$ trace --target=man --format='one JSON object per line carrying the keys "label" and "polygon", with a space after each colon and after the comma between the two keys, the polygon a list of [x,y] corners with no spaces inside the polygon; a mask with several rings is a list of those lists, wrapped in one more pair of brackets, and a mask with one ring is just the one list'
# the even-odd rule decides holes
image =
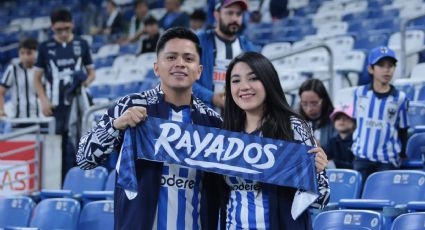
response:
{"label": "man", "polygon": [[244,51],[252,51],[256,48],[242,36],[238,35],[242,26],[243,14],[248,8],[246,0],[222,0],[217,3],[214,14],[216,20],[218,24],[214,30],[208,30],[199,34],[201,45],[204,51],[201,59],[201,63],[204,67],[203,73],[201,77],[194,86],[194,94],[208,104],[220,108],[224,107],[224,78],[228,63],[239,54]]}
{"label": "man", "polygon": [[141,36],[145,34],[146,33],[144,25],[146,18],[147,20],[149,9],[147,3],[143,0],[138,0],[135,2],[134,15],[131,19],[130,22],[128,34],[128,38],[127,39],[123,44],[130,42],[134,42],[139,41],[141,40]]}
{"label": "man", "polygon": [[[62,135],[62,176],[64,176],[69,169],[75,165],[74,153],[67,150],[68,136],[68,123],[71,110],[71,103],[69,99],[67,91],[76,83],[79,85],[88,86],[95,78],[95,73],[88,43],[84,39],[74,36],[72,31],[74,27],[71,13],[65,9],[59,9],[51,12],[51,27],[54,33],[53,37],[39,45],[37,61],[35,65],[36,69],[34,75],[34,85],[42,106],[42,111],[45,116],[54,116],[56,121],[56,133]],[[46,91],[42,84],[42,77],[44,73],[47,81],[50,85]]]}
{"label": "man", "polygon": [[182,0],[165,0],[165,4],[166,14],[159,20],[159,24],[162,29],[166,30],[173,27],[184,27],[188,28],[190,19],[188,15],[183,11],[181,9]]}
{"label": "man", "polygon": [[[220,127],[221,117],[197,98],[192,96],[192,85],[200,76],[203,68],[200,64],[201,50],[197,36],[189,29],[177,27],[168,30],[161,36],[157,44],[157,60],[154,64],[154,72],[160,79],[160,85],[153,89],[140,93],[128,95],[120,99],[112,106],[108,110],[94,129],[81,138],[77,155],[77,164],[83,169],[91,169],[98,165],[115,149],[121,149],[124,130],[128,127],[134,127],[148,116],[183,122],[187,122],[205,126]],[[134,161],[138,187],[138,195],[134,198],[126,195],[126,191],[117,185],[114,192],[115,200],[115,229],[201,229],[217,229],[218,220],[214,205],[218,205],[216,193],[212,193],[215,186],[212,182],[213,175],[182,166],[138,159]],[[178,178],[191,183],[193,186],[183,187],[176,184],[170,185],[167,181],[171,178]],[[119,166],[121,158],[117,167],[118,174],[122,173]]]}

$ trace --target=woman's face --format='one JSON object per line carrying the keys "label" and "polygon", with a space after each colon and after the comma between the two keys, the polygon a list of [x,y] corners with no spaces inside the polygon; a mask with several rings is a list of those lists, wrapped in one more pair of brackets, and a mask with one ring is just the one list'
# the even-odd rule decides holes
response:
{"label": "woman's face", "polygon": [[301,95],[301,100],[300,104],[302,109],[309,119],[315,119],[319,118],[321,114],[322,100],[314,91],[304,91]]}
{"label": "woman's face", "polygon": [[262,83],[252,70],[245,62],[239,62],[235,64],[231,72],[230,82],[231,94],[233,99],[238,106],[243,110],[248,113],[254,113],[262,116],[266,94],[265,89]]}

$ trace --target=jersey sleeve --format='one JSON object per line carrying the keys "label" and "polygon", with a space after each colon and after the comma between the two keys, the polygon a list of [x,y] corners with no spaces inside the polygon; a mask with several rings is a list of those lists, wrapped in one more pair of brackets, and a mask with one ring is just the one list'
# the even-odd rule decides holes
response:
{"label": "jersey sleeve", "polygon": [[14,73],[14,69],[13,65],[9,65],[5,72],[4,73],[1,79],[0,84],[6,88],[10,88],[13,84],[15,80]]}
{"label": "jersey sleeve", "polygon": [[83,169],[92,169],[99,165],[114,150],[119,149],[122,142],[123,134],[124,132],[117,130],[113,127],[113,121],[124,113],[130,105],[131,100],[129,96],[127,96],[120,99],[112,106],[105,113],[95,127],[81,138],[79,144],[76,159],[78,166]]}
{"label": "jersey sleeve", "polygon": [[37,61],[36,59],[35,67],[41,69],[46,69],[47,51],[48,53],[45,43],[41,43],[38,49]]}

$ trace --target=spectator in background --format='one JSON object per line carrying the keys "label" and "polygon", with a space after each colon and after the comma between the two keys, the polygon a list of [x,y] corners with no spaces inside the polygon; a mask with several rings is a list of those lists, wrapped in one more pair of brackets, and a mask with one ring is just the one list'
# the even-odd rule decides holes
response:
{"label": "spectator in background", "polygon": [[[76,36],[72,33],[74,25],[72,19],[72,15],[67,9],[56,9],[51,14],[51,28],[53,31],[53,38],[41,43],[38,49],[38,54],[37,61],[35,65],[36,69],[34,75],[34,85],[41,103],[42,111],[45,116],[54,116],[56,123],[56,134],[62,135],[62,176],[64,176],[69,169],[75,165],[75,153],[67,148],[68,142],[68,123],[70,115],[71,103],[65,93],[73,86],[78,85],[88,86],[95,78],[95,74],[89,46],[86,40]],[[42,79],[43,73],[51,87],[45,89],[42,84]]]}
{"label": "spectator in background", "polygon": [[[22,118],[39,117],[39,105],[38,105],[36,92],[34,86],[34,65],[36,61],[36,57],[38,42],[32,38],[25,38],[19,44],[19,63],[15,64],[10,64],[7,68],[0,82],[0,116],[8,116],[15,118]],[[7,115],[4,109],[5,95],[7,90],[12,90],[12,97],[13,111],[9,111]]]}
{"label": "spectator in background", "polygon": [[142,40],[142,43],[141,52],[139,53],[155,52],[157,42],[158,42],[160,36],[159,25],[158,27],[158,22],[154,17],[150,16],[145,20],[144,24],[146,35]]}
{"label": "spectator in background", "polygon": [[361,86],[357,88],[354,94],[354,117],[357,122],[357,127],[353,135],[353,143],[352,150],[355,157],[353,164],[354,169],[360,172],[365,180],[368,176],[374,172],[399,168],[402,159],[407,157],[405,152],[408,138],[407,132],[409,124],[407,119],[408,99],[405,93],[398,90],[390,83],[393,77],[397,60],[394,51],[387,47],[383,46],[371,50],[368,57],[368,69],[369,73],[372,77],[372,84]]}
{"label": "spectator in background", "polygon": [[107,16],[103,22],[102,29],[101,33],[108,36],[110,41],[114,42],[121,38],[123,35],[126,29],[126,24],[124,19],[121,13],[120,12],[118,7],[114,0],[108,0],[107,3],[106,8]]}
{"label": "spectator in background", "polygon": [[336,108],[330,116],[331,121],[333,121],[337,134],[329,140],[328,144],[325,147],[325,151],[327,154],[329,161],[329,165],[335,164],[333,165],[337,168],[353,169],[353,161],[354,157],[351,149],[353,142],[352,136],[355,128],[355,121],[352,116],[353,112],[353,105],[347,105],[340,108]]}
{"label": "spectator in background", "polygon": [[186,13],[181,11],[181,0],[166,0],[165,3],[165,7],[167,11],[165,15],[160,19],[159,24],[162,29],[166,30],[172,27],[184,27],[189,28],[189,17]]}
{"label": "spectator in background", "polygon": [[132,17],[130,22],[128,34],[128,38],[126,42],[134,42],[139,41],[140,37],[146,32],[144,29],[145,21],[148,16],[149,9],[147,3],[143,0],[137,0],[135,3],[134,10],[135,14]]}
{"label": "spectator in background", "polygon": [[321,146],[326,146],[330,138],[332,138],[336,133],[336,132],[329,118],[334,109],[333,105],[325,87],[321,81],[317,79],[309,79],[304,82],[301,86],[299,90],[300,106],[299,110],[301,115],[310,123],[314,132],[314,136]]}
{"label": "spectator in background", "polygon": [[198,32],[199,32],[206,29],[206,13],[201,9],[196,9],[190,16],[190,27],[193,31]]}
{"label": "spectator in background", "polygon": [[198,34],[203,50],[201,61],[204,68],[200,79],[193,86],[194,94],[208,104],[214,106],[219,109],[224,107],[224,93],[225,75],[227,66],[234,57],[245,51],[255,51],[255,46],[239,33],[242,27],[243,14],[248,8],[247,0],[222,0],[217,3],[214,15],[218,24],[215,29],[204,31]]}

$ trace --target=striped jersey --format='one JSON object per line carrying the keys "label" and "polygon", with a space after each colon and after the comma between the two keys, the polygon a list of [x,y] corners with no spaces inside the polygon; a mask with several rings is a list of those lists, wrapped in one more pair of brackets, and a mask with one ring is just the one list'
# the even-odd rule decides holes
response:
{"label": "striped jersey", "polygon": [[53,39],[51,39],[45,42],[41,43],[38,49],[38,54],[37,61],[35,65],[38,69],[43,69],[47,80],[51,84],[50,89],[46,89],[46,93],[54,106],[68,103],[64,96],[68,86],[72,85],[72,74],[76,71],[85,71],[85,67],[92,66],[93,63],[88,43],[83,39],[75,36],[74,39],[67,43],[60,43]]}
{"label": "striped jersey", "polygon": [[381,94],[374,92],[371,85],[365,85],[356,89],[354,93],[354,110],[353,114],[357,123],[357,127],[353,135],[353,140],[352,151],[355,156],[375,162],[391,163],[397,166],[401,149],[401,143],[398,134],[398,129],[408,127],[407,111],[408,109],[408,100],[404,92],[398,91],[392,85],[389,93]]}
{"label": "striped jersey", "polygon": [[[201,226],[199,213],[200,209],[200,197],[202,172],[197,170],[182,166],[164,163],[160,185],[160,192],[153,229],[200,229]],[[191,123],[191,110],[189,106],[183,106],[178,108],[171,106],[169,113],[169,120],[177,121],[187,123]]]}
{"label": "striped jersey", "polygon": [[[274,211],[269,209],[269,197],[266,190],[261,188],[261,184],[255,181],[244,179],[239,177],[225,176],[224,179],[230,190],[229,197],[226,207],[226,229],[270,229],[269,212]],[[290,118],[293,134],[294,142],[301,144],[312,146],[316,145],[314,140],[312,137],[312,131],[309,126],[303,124],[301,120],[294,117]],[[318,189],[320,194],[317,200],[313,203],[308,203],[307,206],[317,208],[321,208],[329,201],[329,184],[326,175],[322,172],[317,175],[318,183]],[[294,201],[295,206],[300,204],[296,202],[310,202],[303,199],[295,200]],[[253,135],[261,135],[261,132],[254,132]],[[289,215],[292,210],[287,210]],[[298,189],[297,193],[302,191]]]}
{"label": "striped jersey", "polygon": [[27,69],[20,63],[18,64],[11,64],[6,70],[0,82],[0,86],[1,85],[9,90],[11,90],[12,94],[13,111],[7,115],[16,118],[20,118],[39,117],[39,107],[37,99],[37,95],[33,84],[34,80],[34,68]]}

